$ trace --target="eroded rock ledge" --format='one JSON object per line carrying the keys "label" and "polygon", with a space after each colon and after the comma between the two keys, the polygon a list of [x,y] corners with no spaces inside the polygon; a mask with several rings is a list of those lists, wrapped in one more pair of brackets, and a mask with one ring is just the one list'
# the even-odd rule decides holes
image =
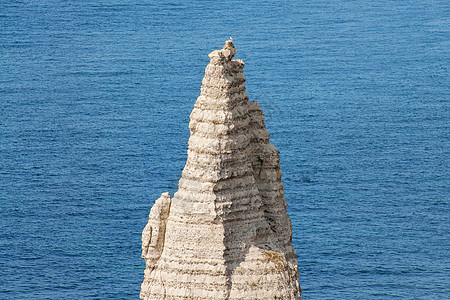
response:
{"label": "eroded rock ledge", "polygon": [[146,262],[145,274],[140,293],[142,299],[300,299],[301,293],[296,253],[291,244],[292,232],[291,222],[287,213],[280,167],[279,152],[269,141],[270,136],[264,124],[264,115],[258,103],[249,101],[245,88],[244,61],[232,59],[236,52],[232,39],[226,41],[224,47],[209,54],[210,62],[206,68],[200,94],[190,116],[190,135],[187,161],[179,182],[179,188],[172,199],[164,192],[151,209],[148,223],[142,232],[142,256]]}

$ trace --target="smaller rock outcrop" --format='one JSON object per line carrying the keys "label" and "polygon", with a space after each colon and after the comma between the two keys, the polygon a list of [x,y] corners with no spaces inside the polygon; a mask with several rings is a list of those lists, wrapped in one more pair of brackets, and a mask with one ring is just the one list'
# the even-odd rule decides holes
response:
{"label": "smaller rock outcrop", "polygon": [[171,200],[168,192],[165,192],[156,200],[150,211],[149,220],[142,233],[142,257],[147,261],[147,267],[152,267],[160,257],[164,246],[165,232],[166,227],[167,219],[169,215],[170,207]]}

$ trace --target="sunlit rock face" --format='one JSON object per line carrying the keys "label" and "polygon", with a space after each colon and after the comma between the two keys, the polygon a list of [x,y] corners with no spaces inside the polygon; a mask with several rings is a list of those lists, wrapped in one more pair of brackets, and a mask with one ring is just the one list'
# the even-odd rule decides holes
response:
{"label": "sunlit rock face", "polygon": [[226,41],[224,47],[209,54],[210,62],[206,68],[200,94],[190,116],[190,134],[187,161],[181,176],[178,190],[171,199],[168,193],[163,193],[151,209],[148,222],[142,234],[142,256],[146,262],[145,274],[140,293],[142,299],[300,299],[301,293],[296,253],[292,246],[292,228],[290,219],[287,213],[281,176],[279,152],[269,141],[270,136],[264,124],[264,115],[258,103],[249,101],[245,88],[244,63],[240,59],[233,60],[236,50],[231,39]]}

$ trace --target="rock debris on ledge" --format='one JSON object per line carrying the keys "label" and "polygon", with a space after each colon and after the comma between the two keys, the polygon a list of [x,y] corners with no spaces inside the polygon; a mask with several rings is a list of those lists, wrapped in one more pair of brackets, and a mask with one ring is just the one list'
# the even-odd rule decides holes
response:
{"label": "rock debris on ledge", "polygon": [[206,68],[200,94],[190,116],[190,134],[187,161],[179,182],[178,190],[171,199],[168,193],[163,193],[151,209],[148,223],[142,232],[142,256],[147,263],[140,294],[141,299],[300,299],[301,293],[296,253],[292,246],[292,226],[287,212],[278,150],[269,142],[269,134],[265,126],[263,112],[258,103],[249,101],[245,88],[244,61],[231,59],[237,53],[231,37],[221,50],[216,50],[209,54],[210,62]]}

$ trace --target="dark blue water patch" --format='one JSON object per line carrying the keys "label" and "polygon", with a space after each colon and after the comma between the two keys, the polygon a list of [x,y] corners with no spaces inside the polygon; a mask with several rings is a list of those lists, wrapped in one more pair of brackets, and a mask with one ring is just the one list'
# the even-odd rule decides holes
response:
{"label": "dark blue water patch", "polygon": [[444,1],[373,1],[309,2],[225,1],[169,2],[102,1],[98,2],[8,1],[0,4],[0,243],[0,299],[98,298],[137,298],[145,265],[140,256],[140,235],[153,202],[164,191],[175,192],[186,157],[189,115],[200,87],[209,52],[220,47],[230,35],[235,38],[239,58],[244,59],[249,98],[262,104],[272,141],[280,151],[288,211],[293,223],[293,244],[298,253],[303,299],[443,299],[448,295],[449,259],[449,99],[448,4]]}

